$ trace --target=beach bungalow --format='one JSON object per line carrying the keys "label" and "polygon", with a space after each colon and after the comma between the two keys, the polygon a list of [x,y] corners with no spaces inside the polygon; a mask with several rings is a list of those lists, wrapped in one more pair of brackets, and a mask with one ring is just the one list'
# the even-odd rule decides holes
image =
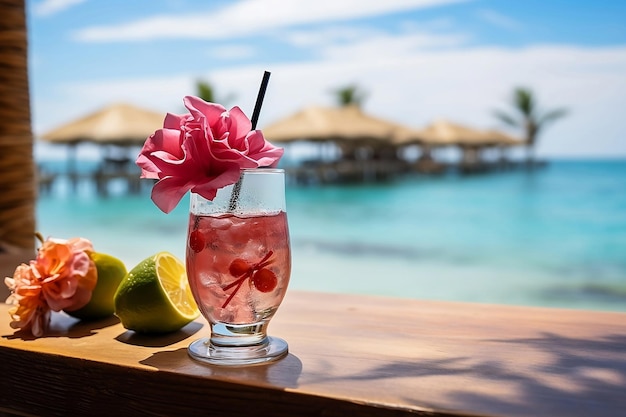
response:
{"label": "beach bungalow", "polygon": [[350,182],[384,180],[407,170],[406,162],[398,158],[396,146],[393,139],[397,133],[408,128],[400,124],[370,115],[364,112],[357,106],[330,107],[310,106],[262,128],[265,136],[270,142],[289,144],[305,142],[316,144],[320,147],[330,144],[337,152],[331,152],[329,159],[323,156],[288,169],[289,173],[298,182],[315,182],[319,183],[334,182]]}
{"label": "beach bungalow", "polygon": [[41,139],[52,144],[66,145],[68,150],[68,174],[73,183],[79,180],[81,176],[77,171],[76,164],[76,150],[79,145],[85,143],[95,144],[101,149],[102,157],[101,163],[97,170],[89,175],[89,179],[94,182],[99,192],[106,194],[110,180],[121,180],[126,182],[129,191],[136,191],[140,188],[139,175],[139,170],[134,163],[137,149],[142,146],[148,136],[163,125],[164,114],[125,103],[115,103],[62,125],[43,134]]}
{"label": "beach bungalow", "polygon": [[435,161],[432,155],[432,149],[447,147],[455,147],[461,150],[461,157],[456,166],[462,173],[480,172],[492,168],[493,164],[487,163],[482,157],[482,153],[487,149],[499,148],[502,152],[509,147],[523,145],[523,141],[498,130],[484,130],[478,129],[444,119],[437,119],[423,129],[405,130],[399,133],[395,139],[396,145],[402,148],[418,144],[423,150],[414,167],[418,172],[439,172],[445,168],[445,164]]}

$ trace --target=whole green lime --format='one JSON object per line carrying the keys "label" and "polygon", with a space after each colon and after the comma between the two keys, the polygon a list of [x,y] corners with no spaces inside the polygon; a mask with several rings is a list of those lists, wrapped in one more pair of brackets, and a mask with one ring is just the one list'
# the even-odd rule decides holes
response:
{"label": "whole green lime", "polygon": [[128,273],[120,284],[114,297],[115,309],[115,315],[119,317],[123,326],[127,329],[143,333],[166,333],[178,330],[199,316],[199,311],[190,290],[184,264],[177,258],[169,252],[160,252],[143,260]]}
{"label": "whole green lime", "polygon": [[82,320],[97,320],[112,316],[114,313],[114,296],[119,285],[126,275],[127,271],[123,262],[119,259],[108,254],[93,252],[89,257],[94,261],[97,271],[97,282],[92,294],[91,300],[82,308],[72,311],[65,310],[66,313]]}

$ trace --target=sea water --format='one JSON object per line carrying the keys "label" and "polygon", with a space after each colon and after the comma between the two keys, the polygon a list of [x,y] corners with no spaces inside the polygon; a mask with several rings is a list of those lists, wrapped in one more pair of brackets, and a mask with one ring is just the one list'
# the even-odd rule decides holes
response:
{"label": "sea water", "polygon": [[[287,209],[292,245],[293,266],[290,287],[294,289],[413,298],[605,310],[626,311],[626,160],[609,161],[553,161],[545,168],[532,171],[518,170],[469,176],[409,177],[382,184],[317,186],[287,186]],[[38,230],[45,236],[65,237],[82,236],[92,240],[96,250],[118,256],[130,268],[146,257],[160,251],[168,251],[184,259],[189,203],[187,196],[171,214],[163,214],[151,201],[148,180],[141,194],[129,195],[121,184],[114,184],[107,197],[99,196],[91,183],[81,183],[75,188],[61,176],[49,192],[39,196],[37,207]]]}

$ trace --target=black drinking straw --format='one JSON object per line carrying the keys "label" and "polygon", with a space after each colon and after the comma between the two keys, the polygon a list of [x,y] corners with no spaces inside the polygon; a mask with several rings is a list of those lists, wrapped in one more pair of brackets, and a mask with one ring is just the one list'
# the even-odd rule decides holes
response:
{"label": "black drinking straw", "polygon": [[[256,129],[257,124],[260,112],[271,73],[265,70],[262,80],[253,112],[251,120],[253,130]],[[229,211],[232,212],[236,209],[238,199],[240,192],[242,180],[243,177],[239,177],[241,178],[234,185],[229,203]]]}
{"label": "black drinking straw", "polygon": [[255,105],[251,121],[252,123],[252,130],[256,129],[256,124],[257,126],[258,119],[262,105],[269,80],[271,73],[265,70],[263,77],[260,87]]}

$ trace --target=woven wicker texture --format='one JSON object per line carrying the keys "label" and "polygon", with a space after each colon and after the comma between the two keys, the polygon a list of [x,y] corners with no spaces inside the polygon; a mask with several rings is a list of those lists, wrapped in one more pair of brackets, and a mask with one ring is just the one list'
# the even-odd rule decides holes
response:
{"label": "woven wicker texture", "polygon": [[36,187],[33,157],[33,139],[31,124],[27,59],[27,35],[25,17],[25,5],[23,0],[17,1],[0,0],[0,216],[0,252],[18,248],[28,249],[34,246]]}

